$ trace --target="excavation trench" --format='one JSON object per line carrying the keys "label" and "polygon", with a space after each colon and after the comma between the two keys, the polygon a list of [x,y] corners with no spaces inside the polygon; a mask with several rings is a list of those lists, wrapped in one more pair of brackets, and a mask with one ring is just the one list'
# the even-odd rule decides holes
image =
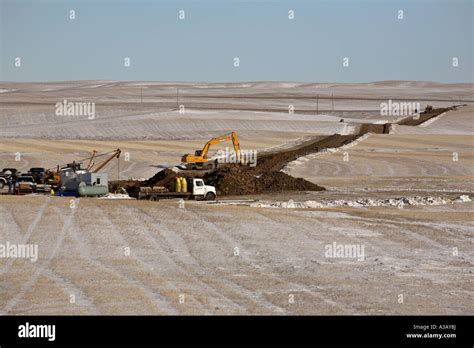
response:
{"label": "excavation trench", "polygon": [[[172,191],[176,176],[197,177],[203,178],[206,184],[215,186],[219,195],[238,195],[253,194],[283,191],[322,191],[326,189],[305,179],[293,177],[280,171],[284,166],[300,157],[319,152],[329,148],[337,148],[350,143],[367,133],[389,134],[391,123],[385,124],[360,124],[356,134],[345,135],[335,134],[284,150],[259,155],[256,167],[233,164],[221,164],[218,169],[208,172],[190,171],[176,172],[170,169],[164,169],[145,181],[112,181],[109,188],[111,192],[118,192],[123,188],[133,197],[137,197],[141,187],[162,186]],[[410,117],[401,120],[398,124],[416,126],[453,108],[442,108],[422,113],[417,120]]]}

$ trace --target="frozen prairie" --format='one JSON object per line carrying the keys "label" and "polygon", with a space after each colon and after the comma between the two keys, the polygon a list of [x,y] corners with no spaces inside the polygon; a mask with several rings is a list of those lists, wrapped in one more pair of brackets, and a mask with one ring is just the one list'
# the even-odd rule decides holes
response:
{"label": "frozen prairie", "polygon": [[[473,221],[474,196],[473,85],[396,81],[355,84],[259,82],[214,84],[161,82],[72,81],[52,83],[0,83],[0,165],[26,171],[31,167],[50,167],[89,157],[93,149],[103,153],[120,147],[130,160],[113,161],[105,169],[112,179],[148,178],[164,166],[180,163],[181,155],[201,148],[208,138],[237,130],[243,148],[274,152],[334,133],[351,133],[358,123],[393,123],[399,118],[380,115],[380,103],[389,100],[419,101],[423,109],[427,104],[439,107],[467,104],[418,126],[393,126],[391,134],[369,134],[343,149],[329,149],[323,153],[307,155],[289,163],[283,170],[294,176],[303,177],[328,189],[321,192],[288,192],[219,198],[221,205],[187,201],[182,209],[177,201],[155,202],[126,199],[76,199],[38,195],[0,196],[0,243],[37,244],[39,260],[0,258],[0,314],[470,314],[473,310]],[[55,105],[64,101],[95,103],[95,118],[55,115]],[[326,248],[335,245],[363,247],[364,257],[331,257]]]}

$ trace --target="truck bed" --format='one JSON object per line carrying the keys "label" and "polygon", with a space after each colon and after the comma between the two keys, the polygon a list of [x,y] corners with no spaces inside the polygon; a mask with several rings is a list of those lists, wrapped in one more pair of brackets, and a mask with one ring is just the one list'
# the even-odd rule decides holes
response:
{"label": "truck bed", "polygon": [[139,192],[138,197],[139,200],[153,200],[166,199],[179,198],[188,199],[192,197],[192,193],[188,192],[184,193],[180,192]]}

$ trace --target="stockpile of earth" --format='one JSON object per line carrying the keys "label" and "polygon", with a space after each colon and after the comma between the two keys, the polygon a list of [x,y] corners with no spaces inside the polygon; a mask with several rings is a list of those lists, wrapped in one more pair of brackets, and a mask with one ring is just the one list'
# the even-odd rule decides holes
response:
{"label": "stockpile of earth", "polygon": [[203,179],[207,184],[215,186],[219,195],[240,195],[258,193],[282,191],[321,191],[325,189],[302,178],[295,178],[282,172],[276,172],[272,171],[267,173],[259,174],[258,166],[255,168],[235,164],[228,165],[210,173],[204,175]]}

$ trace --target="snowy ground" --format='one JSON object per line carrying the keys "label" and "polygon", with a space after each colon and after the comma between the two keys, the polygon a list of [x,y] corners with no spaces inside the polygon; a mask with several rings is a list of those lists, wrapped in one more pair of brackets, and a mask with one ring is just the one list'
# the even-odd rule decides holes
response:
{"label": "snowy ground", "polygon": [[[0,197],[1,235],[12,243],[37,243],[39,259],[35,262],[25,259],[0,259],[0,312],[14,314],[387,314],[471,314],[474,297],[472,286],[472,220],[468,218],[473,209],[473,202],[401,209],[395,207],[311,209],[274,209],[211,205],[201,202],[187,202],[182,210],[177,201],[160,203],[144,201],[80,199],[72,210],[69,198],[30,196],[18,197]],[[334,244],[364,246],[364,259],[326,257],[326,247]],[[398,303],[399,295],[403,295],[404,303]],[[75,303],[70,303],[71,294],[75,296]],[[180,295],[184,295],[184,303],[180,303]]]}
{"label": "snowy ground", "polygon": [[[149,139],[205,139],[233,129],[243,135],[258,137],[259,132],[324,134],[343,133],[346,125],[338,123],[342,117],[348,122],[394,122],[398,116],[380,116],[380,104],[391,99],[399,99],[405,102],[419,102],[421,108],[428,104],[436,106],[449,106],[467,100],[470,105],[474,101],[471,84],[444,85],[433,83],[401,82],[393,81],[363,84],[313,84],[260,82],[243,84],[213,84],[89,81],[59,83],[1,83],[2,121],[0,137],[11,137],[53,139],[102,139],[106,140]],[[93,119],[83,116],[57,116],[55,104],[65,101],[95,103],[95,114]],[[177,110],[181,104],[184,108],[182,114]],[[294,109],[294,114],[288,113],[291,105]]]}
{"label": "snowy ground", "polygon": [[[162,202],[135,201],[119,195],[103,199],[76,199],[40,196],[0,196],[0,246],[6,243],[38,245],[38,261],[0,257],[0,314],[471,314],[473,309],[473,202],[465,197],[474,197],[473,106],[445,114],[422,127],[395,126],[391,135],[366,135],[347,148],[303,157],[289,164],[284,171],[327,187],[324,192],[277,193],[240,197],[222,197],[221,203],[186,202],[183,210],[176,201]],[[209,137],[236,129],[240,136],[242,148],[264,150],[283,149],[332,132],[350,132],[346,122],[385,122],[379,111],[380,99],[422,99],[422,105],[447,106],[472,98],[472,85],[393,81],[365,84],[304,84],[292,83],[202,84],[93,81],[40,84],[0,83],[1,123],[0,166],[25,170],[35,166],[53,166],[88,157],[93,149],[103,153],[120,147],[130,160],[113,161],[106,169],[111,178],[148,178],[165,165],[178,163],[181,155],[199,149]],[[97,102],[97,117],[93,120],[54,116],[54,103],[65,99]],[[328,254],[326,250],[334,245],[364,250],[363,256]],[[175,111],[176,86],[187,109],[184,115]],[[333,113],[331,94],[359,99],[336,99]],[[286,113],[289,102],[295,105],[295,115]],[[314,95],[320,96],[317,113]],[[231,198],[242,200],[230,204]]]}

